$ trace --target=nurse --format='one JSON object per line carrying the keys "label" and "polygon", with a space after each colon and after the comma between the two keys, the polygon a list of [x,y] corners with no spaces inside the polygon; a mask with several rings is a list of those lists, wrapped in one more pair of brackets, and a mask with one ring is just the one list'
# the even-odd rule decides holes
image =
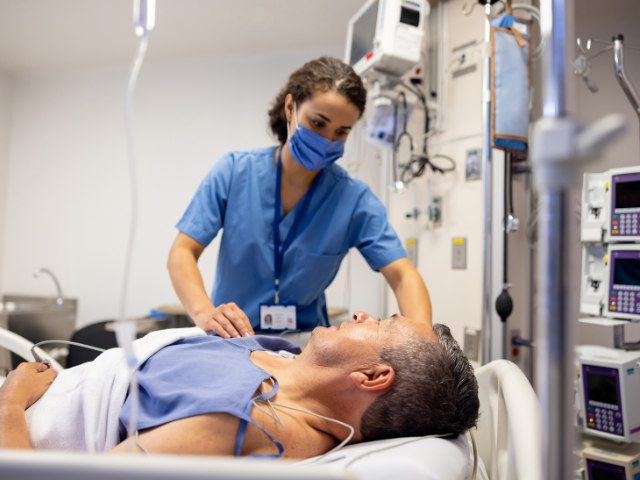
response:
{"label": "nurse", "polygon": [[[287,329],[310,330],[318,326],[329,326],[324,292],[334,278],[349,248],[357,248],[373,270],[381,272],[395,293],[402,315],[431,324],[431,307],[429,295],[421,276],[409,261],[399,239],[388,221],[386,209],[365,183],[352,178],[334,162],[343,155],[344,142],[365,108],[366,91],[360,78],[351,67],[333,57],[323,57],[309,62],[293,73],[276,98],[269,112],[270,129],[279,142],[277,147],[234,151],[217,161],[202,182],[177,227],[180,231],[169,253],[168,270],[177,295],[196,325],[227,339]],[[221,229],[223,229],[212,296],[207,295],[197,263],[200,256]]]}

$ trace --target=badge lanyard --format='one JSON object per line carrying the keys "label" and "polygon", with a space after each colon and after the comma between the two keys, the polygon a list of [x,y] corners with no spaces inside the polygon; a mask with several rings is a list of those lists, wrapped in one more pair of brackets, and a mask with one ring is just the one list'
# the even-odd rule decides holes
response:
{"label": "badge lanyard", "polygon": [[281,188],[282,164],[281,159],[283,147],[279,150],[276,180],[274,227],[274,256],[275,278],[275,304],[279,304],[279,281],[281,274],[284,254],[292,242],[298,227],[309,205],[312,196],[316,189],[321,171],[315,178],[310,188],[303,198],[302,203],[295,216],[294,221],[284,242],[280,248],[280,236],[279,232],[281,201]]}

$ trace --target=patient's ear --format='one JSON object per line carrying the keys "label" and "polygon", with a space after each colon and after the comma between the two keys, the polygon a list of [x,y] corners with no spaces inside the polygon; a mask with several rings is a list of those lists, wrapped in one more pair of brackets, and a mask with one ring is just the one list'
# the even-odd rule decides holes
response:
{"label": "patient's ear", "polygon": [[376,392],[385,392],[389,390],[395,378],[395,373],[392,367],[386,364],[382,364],[350,373],[350,377],[355,384],[360,390],[373,393]]}

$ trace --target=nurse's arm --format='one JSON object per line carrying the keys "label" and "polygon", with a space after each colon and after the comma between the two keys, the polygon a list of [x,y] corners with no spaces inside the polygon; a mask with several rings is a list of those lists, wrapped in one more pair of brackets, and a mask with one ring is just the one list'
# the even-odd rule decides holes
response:
{"label": "nurse's arm", "polygon": [[394,292],[402,315],[413,319],[420,320],[431,326],[432,322],[432,313],[430,297],[425,284],[420,274],[406,257],[395,261],[380,269],[381,274],[382,273]]}
{"label": "nurse's arm", "polygon": [[172,246],[169,255],[167,266],[174,289],[184,307],[197,326],[208,332],[212,331],[224,338],[231,338],[249,335],[254,333],[250,323],[244,312],[233,303],[214,306],[206,292],[203,281],[197,262],[206,247],[180,231]]}

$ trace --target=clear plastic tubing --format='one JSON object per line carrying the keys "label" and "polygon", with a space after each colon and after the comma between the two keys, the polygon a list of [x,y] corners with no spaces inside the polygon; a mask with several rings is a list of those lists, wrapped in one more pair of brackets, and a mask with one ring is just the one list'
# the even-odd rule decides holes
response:
{"label": "clear plastic tubing", "polygon": [[153,29],[155,22],[155,0],[134,0],[134,31],[139,38],[135,57],[130,71],[125,98],[125,117],[126,139],[130,186],[131,207],[128,240],[126,250],[122,285],[119,308],[119,317],[115,327],[118,345],[123,348],[128,366],[130,370],[131,380],[129,391],[131,402],[131,413],[128,427],[129,451],[133,451],[136,427],[139,396],[139,390],[135,372],[137,361],[133,347],[133,343],[136,337],[136,323],[127,319],[127,301],[131,271],[132,258],[135,242],[137,223],[138,198],[135,153],[133,137],[132,110],[134,92],[138,76],[147,51],[148,37]]}

